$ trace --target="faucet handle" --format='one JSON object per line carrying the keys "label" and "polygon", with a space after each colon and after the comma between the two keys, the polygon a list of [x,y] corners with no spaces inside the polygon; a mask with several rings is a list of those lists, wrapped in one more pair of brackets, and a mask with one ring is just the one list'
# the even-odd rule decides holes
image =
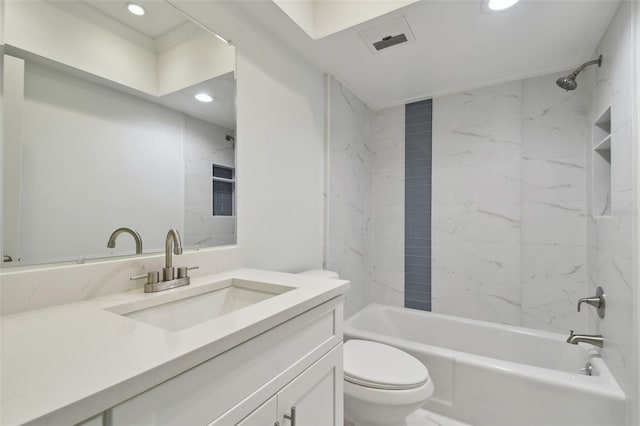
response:
{"label": "faucet handle", "polygon": [[130,280],[136,280],[146,278],[147,280],[146,284],[153,284],[158,283],[159,279],[159,272],[157,271],[152,271],[145,274],[133,276],[130,277]]}
{"label": "faucet handle", "polygon": [[199,266],[190,267],[186,267],[182,266],[184,267],[178,267],[177,270],[177,278],[184,278],[188,276],[188,272],[186,271],[197,269],[199,269]]}
{"label": "faucet handle", "polygon": [[605,295],[602,287],[598,287],[596,292],[596,296],[592,297],[582,298],[578,300],[577,311],[580,312],[581,304],[586,303],[595,307],[600,318],[604,318],[605,310]]}

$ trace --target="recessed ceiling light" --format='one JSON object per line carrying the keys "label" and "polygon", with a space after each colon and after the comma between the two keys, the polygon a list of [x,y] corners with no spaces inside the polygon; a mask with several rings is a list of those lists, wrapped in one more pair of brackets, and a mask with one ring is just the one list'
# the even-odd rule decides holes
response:
{"label": "recessed ceiling light", "polygon": [[213,97],[205,93],[200,93],[195,95],[195,99],[201,102],[203,102],[208,103],[213,101]]}
{"label": "recessed ceiling light", "polygon": [[145,14],[145,9],[141,6],[137,4],[133,3],[129,3],[128,5],[127,3],[127,8],[129,11],[131,13],[138,16],[141,16]]}
{"label": "recessed ceiling light", "polygon": [[503,10],[508,8],[516,4],[519,0],[488,0],[487,5],[487,6],[490,10],[497,11]]}

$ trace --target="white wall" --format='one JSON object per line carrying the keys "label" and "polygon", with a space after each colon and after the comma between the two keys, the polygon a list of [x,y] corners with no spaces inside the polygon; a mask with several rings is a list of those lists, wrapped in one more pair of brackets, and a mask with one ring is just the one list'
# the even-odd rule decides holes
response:
{"label": "white wall", "polygon": [[321,267],[322,262],[324,98],[324,83],[322,74],[287,50],[277,39],[261,29],[261,25],[245,15],[233,2],[171,1],[190,15],[232,41],[237,48],[237,185],[238,243],[247,247],[247,266],[292,272]]}
{"label": "white wall", "polygon": [[[45,1],[9,1],[6,5],[6,31],[4,35],[6,44],[78,69],[153,96],[161,96],[233,71],[235,66],[235,52],[233,48],[192,24],[193,28],[177,28],[176,32],[188,33],[186,40],[167,48],[139,33],[139,37],[149,41],[146,47],[61,8]],[[165,40],[175,34],[171,32],[160,38]],[[128,27],[129,32],[135,31]]]}
{"label": "white wall", "polygon": [[157,82],[155,54],[104,29],[78,18],[51,4],[41,1],[7,1],[5,8],[5,40],[7,44],[102,77],[150,94],[155,94]]}
{"label": "white wall", "polygon": [[376,111],[373,118],[372,170],[373,176],[372,199],[373,233],[373,258],[371,264],[371,281],[369,287],[370,296],[369,300],[373,302],[404,307],[404,249],[405,229],[404,225],[405,205],[405,106],[399,106]]}
{"label": "white wall", "polygon": [[372,280],[373,254],[372,186],[373,182],[372,164],[373,154],[371,133],[373,113],[364,103],[330,76],[327,80],[328,88],[328,165],[328,186],[327,269],[337,272],[341,278],[351,280],[351,288],[346,295],[345,314],[350,316],[371,302],[370,285]]}
{"label": "white wall", "polygon": [[219,40],[207,32],[199,32],[199,34],[179,44],[157,54],[156,74],[158,79],[156,93],[159,96],[174,92],[235,70],[235,50]]}
{"label": "white wall", "polygon": [[[596,286],[602,286],[607,296],[606,317],[600,320],[590,309],[592,330],[600,333],[606,338],[602,356],[627,395],[628,401],[634,401],[637,405],[638,398],[633,389],[634,341],[638,336],[633,334],[633,306],[634,295],[633,272],[634,266],[633,231],[637,226],[638,215],[634,208],[633,195],[638,189],[637,172],[638,164],[634,162],[633,153],[638,141],[633,135],[634,120],[637,127],[638,116],[634,111],[634,60],[633,17],[631,1],[623,1],[595,53],[603,55],[602,67],[595,70],[596,74],[594,93],[588,123],[593,123],[607,107],[611,105],[611,216],[604,217],[588,202],[588,281],[589,293],[595,293]],[[592,150],[593,141],[591,139],[586,148],[589,175],[587,181],[589,195],[598,179],[593,175]]]}
{"label": "white wall", "polygon": [[[167,229],[183,226],[183,170],[182,161],[184,118],[182,114],[131,96],[28,62],[26,66],[23,132],[22,194],[20,232],[21,258],[28,263],[44,263],[77,258],[81,256],[92,258],[107,255],[106,243],[112,231],[123,226],[135,228],[142,234],[145,252],[162,250]],[[120,253],[132,253],[130,237],[119,237],[117,248]],[[147,216],[154,211],[153,221]]]}
{"label": "white wall", "polygon": [[434,99],[433,116],[432,284],[433,310],[437,312],[561,332],[586,328],[586,315],[577,314],[575,304],[578,298],[586,296],[585,273],[585,183],[584,148],[587,138],[586,114],[589,91],[589,70],[580,76],[580,87],[574,92],[561,91],[554,83],[559,74],[519,81]]}
{"label": "white wall", "polygon": [[634,240],[633,257],[634,273],[633,282],[634,294],[633,301],[634,333],[633,364],[631,368],[633,380],[634,395],[636,402],[632,404],[631,424],[640,424],[640,374],[640,121],[638,117],[640,113],[640,5],[636,2],[631,4],[634,11],[634,42],[635,46],[634,53],[635,58],[634,71],[634,115],[633,125],[634,129],[633,138],[633,167],[635,187],[634,192]]}

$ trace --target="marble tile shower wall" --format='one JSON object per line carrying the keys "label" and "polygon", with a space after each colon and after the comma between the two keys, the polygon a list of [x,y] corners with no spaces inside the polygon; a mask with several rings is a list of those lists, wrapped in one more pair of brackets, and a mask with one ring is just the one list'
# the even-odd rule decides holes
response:
{"label": "marble tile shower wall", "polygon": [[328,80],[329,115],[328,138],[328,170],[327,249],[326,268],[337,272],[341,278],[351,280],[351,288],[346,295],[345,312],[347,318],[371,302],[368,287],[372,276],[373,228],[371,208],[373,176],[372,172],[373,154],[371,142],[373,112],[358,98],[331,76]]}
{"label": "marble tile shower wall", "polygon": [[234,143],[225,140],[225,136],[233,131],[186,115],[184,139],[184,169],[185,173],[184,190],[184,244],[189,247],[200,246],[215,246],[235,244],[236,240],[236,216],[213,216],[212,212],[213,200],[212,175],[212,163],[233,168],[235,164],[235,152]]}
{"label": "marble tile shower wall", "polygon": [[563,92],[555,86],[556,75],[549,75],[434,99],[433,117],[432,294],[433,311],[461,316],[563,332],[586,324],[586,320],[575,312],[575,301],[585,294],[586,207],[584,146],[588,128],[586,119],[587,91]]}
{"label": "marble tile shower wall", "polygon": [[[631,3],[623,0],[596,52],[603,55],[602,67],[593,70],[595,74],[595,86],[589,114],[589,123],[593,123],[607,108],[611,106],[611,216],[599,216],[599,212],[594,210],[592,197],[587,202],[588,220],[587,224],[588,294],[595,294],[596,286],[602,286],[607,296],[607,308],[605,318],[600,320],[590,309],[590,331],[600,333],[607,339],[601,354],[630,400],[638,401],[638,396],[633,397],[632,374],[633,346],[633,240],[633,222],[638,216],[633,207],[633,194],[634,186],[633,169],[639,166],[633,163],[632,129],[633,113],[633,41]],[[592,193],[593,177],[593,136],[586,145],[588,195]]]}
{"label": "marble tile shower wall", "polygon": [[405,226],[404,222],[405,208],[405,106],[400,106],[375,111],[373,123],[373,190],[372,209],[374,226],[373,245],[374,243],[371,287],[371,301],[388,305],[404,307],[405,291],[404,259],[405,249]]}

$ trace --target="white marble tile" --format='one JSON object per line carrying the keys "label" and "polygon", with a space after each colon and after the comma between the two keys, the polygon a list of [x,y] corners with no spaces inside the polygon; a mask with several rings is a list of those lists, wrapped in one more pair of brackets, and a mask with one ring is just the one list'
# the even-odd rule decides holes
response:
{"label": "white marble tile", "polygon": [[405,242],[403,237],[398,237],[394,238],[376,238],[373,249],[373,254],[374,262],[372,266],[373,270],[377,273],[404,273],[404,246]]}
{"label": "white marble tile", "polygon": [[389,205],[403,205],[405,201],[405,181],[404,170],[387,170],[383,171],[373,171],[373,181],[372,202],[373,206],[382,208]]}
{"label": "white marble tile", "polygon": [[370,284],[370,259],[372,255],[371,235],[373,231],[371,207],[372,184],[371,118],[373,114],[363,102],[332,78],[329,83],[330,87],[329,123],[328,197],[327,244],[326,267],[338,273],[340,277],[351,281],[351,287],[346,295],[345,310],[347,316],[352,315],[367,304],[367,289]]}
{"label": "white marble tile", "polygon": [[586,326],[584,315],[577,313],[576,304],[578,299],[587,296],[585,247],[537,245],[522,245],[521,268],[522,300],[522,326],[551,331],[564,332],[570,329],[581,330]]}
{"label": "white marble tile", "polygon": [[367,301],[404,307],[404,200],[405,146],[404,137],[405,115],[404,105],[376,111],[373,118],[373,138],[372,170],[373,178],[372,201],[372,216],[374,224],[372,233],[373,245],[372,261],[369,266],[370,276],[370,284],[367,290]]}
{"label": "white marble tile", "polygon": [[618,216],[614,216],[608,217],[602,217],[596,218],[596,225],[592,227],[595,229],[596,237],[596,243],[595,247],[600,251],[629,259],[632,259],[633,247],[633,227],[634,217],[630,215]]}
{"label": "white marble tile", "polygon": [[585,203],[581,201],[557,201],[553,202],[523,202],[521,215],[522,225],[522,244],[567,245],[584,247],[586,243],[586,226]]}
{"label": "white marble tile", "polygon": [[633,331],[631,326],[633,319],[633,292],[632,287],[633,265],[632,260],[608,254],[598,250],[597,255],[597,268],[595,272],[595,284],[603,286],[606,296],[606,311],[604,319],[598,319],[598,330],[606,338],[602,353],[602,356],[623,389],[630,390],[632,386],[629,370],[632,366],[632,352]]}
{"label": "white marble tile", "polygon": [[521,223],[520,218],[520,205],[515,202],[510,203],[483,203],[477,204],[473,203],[457,204],[432,204],[432,240],[440,242],[467,242],[490,243],[504,243],[508,244],[520,242]]}
{"label": "white marble tile", "polygon": [[522,113],[524,118],[542,117],[560,113],[576,113],[583,116],[588,115],[588,106],[587,99],[588,91],[583,90],[583,74],[579,80],[580,90],[568,91],[559,89],[556,84],[556,80],[569,74],[564,72],[562,73],[550,74],[535,78],[525,79],[522,83]]}
{"label": "white marble tile", "polygon": [[[607,107],[611,108],[612,147],[611,170],[611,217],[597,218],[588,222],[588,235],[595,240],[595,248],[588,248],[589,274],[587,282],[593,292],[598,284],[603,286],[607,295],[607,311],[604,319],[594,318],[595,327],[606,339],[602,355],[623,390],[629,394],[632,390],[631,375],[633,350],[630,344],[632,338],[630,325],[632,320],[632,252],[631,229],[634,210],[631,190],[635,184],[631,177],[634,164],[632,159],[633,153],[628,123],[632,116],[633,62],[633,51],[631,2],[622,1],[596,52],[603,55],[602,67],[594,69],[596,75],[590,117],[591,122],[599,117]],[[597,168],[595,163],[590,170],[589,180],[593,179],[598,184]],[[594,215],[599,213],[594,206]]]}
{"label": "white marble tile", "polygon": [[631,1],[622,1],[600,44],[595,52],[603,55],[602,67],[595,69],[596,78],[591,117],[591,121],[595,120],[607,107],[611,105],[611,113],[612,131],[616,130],[631,118],[633,113],[633,50]]}
{"label": "white marble tile", "polygon": [[516,120],[520,118],[522,85],[520,81],[489,87],[433,99],[433,130],[446,130],[464,128],[502,121]]}
{"label": "white marble tile", "polygon": [[537,159],[523,158],[521,175],[522,185],[522,202],[533,201],[545,202],[564,201],[585,201],[585,191],[586,179],[584,161],[584,155],[576,157]]}
{"label": "white marble tile", "polygon": [[520,149],[522,133],[520,119],[510,121],[503,121],[476,126],[457,129],[437,130],[433,132],[432,138],[433,168],[467,165],[486,164],[492,164],[503,161],[512,161],[520,159]]}
{"label": "white marble tile", "polygon": [[617,130],[613,132],[611,139],[611,191],[614,193],[619,192],[630,191],[633,187],[633,148],[632,125],[632,121],[628,121],[622,125]]}
{"label": "white marble tile", "polygon": [[189,206],[185,206],[185,230],[182,244],[186,247],[205,247],[234,244],[236,240],[236,218],[233,216],[212,216],[210,211],[201,212],[198,208],[192,210]]}
{"label": "white marble tile", "polygon": [[584,156],[585,145],[589,144],[589,127],[585,118],[579,114],[570,112],[544,115],[539,117],[530,117],[522,119],[522,155],[526,158],[545,158],[554,159],[560,157],[569,157]]}
{"label": "white marble tile", "polygon": [[471,166],[460,166],[441,168],[434,168],[432,177],[433,181],[432,200],[434,204],[443,203],[477,203],[500,202],[511,202],[519,200],[520,192],[520,161],[511,161],[510,162],[496,163],[489,166],[485,165]]}
{"label": "white marble tile", "polygon": [[376,172],[388,171],[401,172],[402,176],[404,176],[404,171],[405,153],[404,136],[396,138],[392,138],[384,140],[376,140],[374,136],[374,144],[372,156],[372,166]]}
{"label": "white marble tile", "polygon": [[405,109],[404,105],[384,109],[375,112],[373,118],[373,145],[376,150],[388,144],[389,141],[401,141],[404,145],[405,119]]}
{"label": "white marble tile", "polygon": [[394,205],[376,209],[374,223],[374,233],[376,240],[380,238],[392,238],[397,237],[400,231],[404,236],[404,205]]}
{"label": "white marble tile", "polygon": [[375,271],[374,277],[372,280],[370,291],[372,292],[372,302],[393,306],[404,307],[404,272],[398,273],[393,272]]}
{"label": "white marble tile", "polygon": [[432,244],[432,282],[435,284],[432,289],[432,307],[435,312],[510,324],[519,324],[521,303],[519,282],[520,256],[518,244],[443,243],[434,242]]}

